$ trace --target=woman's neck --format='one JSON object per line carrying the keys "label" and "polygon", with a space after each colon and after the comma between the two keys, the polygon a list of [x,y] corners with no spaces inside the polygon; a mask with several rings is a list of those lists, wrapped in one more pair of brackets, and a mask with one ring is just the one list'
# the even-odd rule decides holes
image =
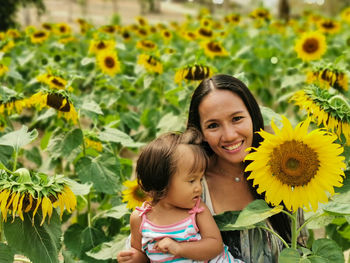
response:
{"label": "woman's neck", "polygon": [[244,166],[243,162],[234,164],[222,159],[218,158],[215,156],[216,157],[210,159],[208,170],[209,172],[213,172],[221,176],[231,176],[229,177],[236,176],[243,176],[244,172]]}

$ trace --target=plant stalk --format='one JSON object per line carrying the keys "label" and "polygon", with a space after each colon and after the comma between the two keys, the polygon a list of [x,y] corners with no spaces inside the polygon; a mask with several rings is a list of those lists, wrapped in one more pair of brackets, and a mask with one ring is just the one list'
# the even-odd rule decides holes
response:
{"label": "plant stalk", "polygon": [[298,235],[299,233],[297,228],[298,222],[298,213],[297,211],[292,214],[291,215],[291,239],[292,237],[291,244],[291,248],[296,249],[297,249],[297,241]]}

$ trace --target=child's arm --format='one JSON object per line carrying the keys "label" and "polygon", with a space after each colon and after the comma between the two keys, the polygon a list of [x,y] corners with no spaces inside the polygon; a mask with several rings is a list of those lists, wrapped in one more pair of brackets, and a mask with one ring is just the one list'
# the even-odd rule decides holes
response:
{"label": "child's arm", "polygon": [[155,248],[163,252],[173,254],[173,255],[191,259],[201,261],[209,260],[216,257],[218,255],[223,251],[223,243],[220,232],[209,210],[205,204],[201,202],[200,207],[205,208],[202,212],[197,214],[197,225],[199,229],[202,239],[198,241],[188,242],[177,242],[169,238],[165,238],[156,243]]}
{"label": "child's arm", "polygon": [[130,242],[131,246],[131,250],[123,251],[118,254],[118,262],[123,263],[144,263],[148,262],[148,258],[142,250],[142,237],[140,231],[139,231],[142,220],[143,219],[139,216],[139,212],[136,210],[134,210],[131,215],[130,218],[130,222],[131,238]]}

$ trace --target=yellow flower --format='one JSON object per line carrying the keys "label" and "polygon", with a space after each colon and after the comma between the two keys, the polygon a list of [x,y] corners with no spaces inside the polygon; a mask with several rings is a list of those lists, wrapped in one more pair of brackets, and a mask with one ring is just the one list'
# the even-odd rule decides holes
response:
{"label": "yellow flower", "polygon": [[267,21],[271,20],[271,16],[269,10],[268,10],[264,8],[258,8],[254,10],[250,13],[250,17],[257,20],[263,20]]}
{"label": "yellow flower", "polygon": [[210,39],[214,37],[214,33],[213,32],[210,28],[204,27],[200,27],[197,31],[197,36],[198,36],[203,39]]}
{"label": "yellow flower", "polygon": [[341,13],[341,17],[345,22],[350,23],[350,7],[348,7],[344,9]]}
{"label": "yellow flower", "polygon": [[145,192],[141,189],[136,180],[130,181],[128,180],[123,183],[123,185],[128,188],[122,191],[123,200],[122,198],[122,202],[127,202],[127,206],[128,208],[133,210],[136,206],[141,206],[143,202],[147,201],[151,200],[150,199]]}
{"label": "yellow flower", "polygon": [[116,52],[115,52],[111,50],[105,50],[107,51],[101,52],[97,55],[98,64],[102,72],[107,74],[111,76],[112,78],[116,73],[120,72],[120,63],[117,56]]}
{"label": "yellow flower", "polygon": [[98,30],[105,33],[110,34],[115,34],[117,31],[118,27],[114,25],[104,25],[102,26],[98,29]]}
{"label": "yellow flower", "polygon": [[35,31],[31,36],[31,42],[35,44],[39,43],[40,44],[44,42],[48,37],[49,35],[47,31],[41,30],[37,30],[39,31]]}
{"label": "yellow flower", "polygon": [[126,29],[124,29],[121,31],[121,35],[124,41],[127,42],[131,40],[131,36],[130,32]]}
{"label": "yellow flower", "polygon": [[5,44],[3,45],[0,51],[5,53],[11,50],[15,45],[14,41],[12,40],[9,41]]}
{"label": "yellow flower", "polygon": [[348,90],[348,78],[346,72],[340,70],[336,70],[325,68],[321,68],[321,69],[314,71],[312,71],[308,72],[307,77],[307,83],[314,83],[319,84],[319,87],[329,89],[327,88],[332,87],[342,92]]}
{"label": "yellow flower", "polygon": [[[294,104],[298,106],[302,109],[305,109],[312,120],[317,123],[318,126],[323,125],[327,129],[337,134],[340,139],[342,133],[346,140],[347,145],[350,145],[350,110],[346,102],[342,102],[341,95],[332,96],[327,90],[320,91],[315,85],[313,89],[309,89],[301,90],[297,92],[291,97],[291,101],[294,101]],[[332,105],[334,100],[338,105],[335,109]],[[340,112],[338,113],[337,109],[340,109]]]}
{"label": "yellow flower", "polygon": [[64,37],[58,40],[60,42],[58,43],[66,44],[72,42],[77,42],[78,40],[76,37],[72,36],[66,36],[68,37]]}
{"label": "yellow flower", "polygon": [[228,53],[221,44],[222,43],[214,41],[210,41],[202,44],[203,47],[206,55],[211,58],[218,56],[228,56]]}
{"label": "yellow flower", "polygon": [[88,139],[89,138],[84,138],[84,143],[86,148],[90,148],[94,149],[99,152],[102,152],[102,146],[101,142]]}
{"label": "yellow flower", "polygon": [[175,83],[179,83],[183,80],[195,81],[202,80],[206,78],[210,77],[213,75],[213,71],[210,67],[202,65],[195,65],[191,66],[187,66],[176,71],[175,77],[174,80]]}
{"label": "yellow flower", "polygon": [[102,51],[110,50],[114,50],[115,48],[116,42],[113,40],[91,40],[90,42],[89,51],[87,51],[91,54],[97,54]]}
{"label": "yellow flower", "polygon": [[196,32],[194,31],[183,31],[181,34],[181,36],[185,39],[189,41],[193,41],[197,39],[197,37],[198,37]]}
{"label": "yellow flower", "polygon": [[167,43],[171,40],[173,36],[171,32],[172,31],[166,30],[162,30],[161,33],[161,35],[165,43]]}
{"label": "yellow flower", "polygon": [[67,84],[67,81],[60,77],[56,76],[50,76],[48,80],[48,83],[47,83],[50,87],[50,88],[55,89],[62,90],[60,89],[65,89]]}
{"label": "yellow flower", "polygon": [[338,32],[339,32],[341,25],[340,27],[340,23],[334,20],[330,19],[322,19],[322,20],[318,22],[318,27],[321,32],[330,34],[334,34]]}
{"label": "yellow flower", "polygon": [[17,99],[15,100],[9,101],[5,103],[1,103],[0,101],[0,114],[2,114],[6,113],[7,115],[11,115],[16,113],[19,114],[22,112],[23,108],[28,107],[32,106],[31,105],[30,101],[27,99]]}
{"label": "yellow flower", "polygon": [[20,38],[21,36],[20,32],[16,29],[9,29],[6,31],[6,35],[11,38],[14,39]]}
{"label": "yellow flower", "polygon": [[318,207],[318,202],[326,203],[328,199],[327,191],[330,195],[334,195],[334,187],[341,187],[345,168],[344,157],[339,155],[343,152],[343,148],[339,144],[333,143],[338,137],[321,129],[317,129],[308,133],[310,119],[300,122],[294,129],[288,119],[283,116],[282,121],[283,126],[280,130],[272,120],[272,127],[275,133],[274,135],[262,130],[258,133],[265,139],[258,148],[254,148],[255,151],[248,154],[245,159],[252,161],[245,170],[251,172],[247,179],[253,179],[253,185],[257,187],[258,194],[265,192],[265,200],[275,206],[283,202],[287,209],[294,212],[299,208],[311,209],[316,211]]}
{"label": "yellow flower", "polygon": [[138,64],[144,66],[147,71],[156,73],[161,74],[162,74],[163,70],[163,66],[159,59],[153,56],[144,54],[142,54],[138,56]]}
{"label": "yellow flower", "polygon": [[157,47],[157,46],[153,41],[147,40],[141,40],[137,42],[136,47],[143,50],[148,51],[152,51],[156,49]]}
{"label": "yellow flower", "polygon": [[301,38],[297,40],[295,46],[295,50],[297,53],[298,57],[305,61],[314,60],[320,59],[322,56],[326,51],[327,47],[326,40],[324,35],[318,32],[307,32],[309,33],[304,33]]}
{"label": "yellow flower", "polygon": [[68,24],[64,23],[58,23],[54,25],[54,32],[59,35],[66,35],[71,33],[71,28]]}
{"label": "yellow flower", "polygon": [[6,72],[10,71],[9,70],[7,66],[1,63],[0,64],[0,77],[6,74]]}

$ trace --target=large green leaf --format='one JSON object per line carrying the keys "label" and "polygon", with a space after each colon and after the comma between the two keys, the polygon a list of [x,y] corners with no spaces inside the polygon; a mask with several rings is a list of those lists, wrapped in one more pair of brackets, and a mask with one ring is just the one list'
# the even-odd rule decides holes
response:
{"label": "large green leaf", "polygon": [[130,210],[126,207],[126,204],[121,204],[121,205],[113,207],[110,209],[104,211],[96,215],[93,219],[94,220],[101,218],[111,217],[112,218],[118,219],[122,218],[125,214],[130,214]]}
{"label": "large green leaf", "polygon": [[335,195],[330,202],[327,203],[323,208],[323,210],[327,211],[327,212],[339,215],[350,215],[350,191],[337,195]]}
{"label": "large green leaf", "polygon": [[27,127],[23,125],[21,129],[8,133],[1,137],[0,138],[0,145],[4,145],[11,146],[15,149],[16,152],[18,152],[20,148],[30,143],[37,138],[39,132],[35,129],[29,132],[28,131],[28,127]]}
{"label": "large green leaf", "polygon": [[119,235],[112,241],[103,243],[86,253],[89,256],[96,259],[100,260],[115,259],[117,255],[117,253],[125,248],[126,241],[128,237],[127,235]]}
{"label": "large green leaf", "polygon": [[105,238],[104,232],[96,228],[92,227],[86,227],[81,234],[82,246],[82,251],[86,252],[97,246],[106,241],[106,236]]}
{"label": "large green leaf", "polygon": [[326,238],[322,238],[322,239],[315,240],[312,245],[312,249],[313,253],[317,256],[319,256],[328,260],[327,262],[336,263],[344,263],[344,256],[342,251],[335,241]]}
{"label": "large green leaf", "polygon": [[117,129],[107,127],[106,129],[99,134],[99,138],[101,141],[110,142],[119,143],[126,147],[136,147],[136,148],[140,147],[144,145],[144,143],[135,142],[130,136],[123,132]]}
{"label": "large green leaf", "polygon": [[59,263],[58,255],[61,245],[60,240],[62,232],[58,214],[54,209],[50,222],[46,219],[43,225],[39,226],[42,219],[42,215],[40,210],[34,217],[34,224],[32,225],[31,215],[28,213],[24,213],[24,222],[18,217],[13,222],[10,218],[4,225],[4,233],[9,246],[29,258],[32,262],[39,263]]}
{"label": "large green leaf", "polygon": [[15,254],[12,248],[9,246],[3,243],[0,243],[0,263],[4,263],[13,262],[14,256]]}
{"label": "large green leaf", "polygon": [[82,242],[81,239],[81,235],[84,229],[85,228],[78,224],[73,224],[68,227],[68,228],[64,233],[64,242],[66,249],[67,250],[77,257],[80,257],[81,253]]}
{"label": "large green leaf", "polygon": [[4,164],[6,167],[8,163],[11,159],[11,156],[13,152],[13,148],[10,146],[8,146],[0,145],[0,162]]}
{"label": "large green leaf", "polygon": [[279,256],[278,261],[280,263],[294,263],[301,262],[301,257],[299,253],[296,249],[288,248],[284,248],[286,249],[283,249]]}
{"label": "large green leaf", "polygon": [[76,164],[76,172],[83,183],[87,183],[92,182],[96,191],[105,193],[109,194],[113,194],[117,193],[120,188],[121,183],[120,180],[120,165],[119,161],[115,156],[108,154],[104,154],[94,158],[86,157],[80,158]]}
{"label": "large green leaf", "polygon": [[81,109],[88,112],[92,112],[96,114],[103,115],[103,113],[100,107],[95,101],[91,100],[84,100],[83,105],[82,103]]}
{"label": "large green leaf", "polygon": [[82,129],[76,129],[72,130],[67,133],[64,135],[60,135],[52,136],[47,147],[47,149],[49,152],[52,158],[55,159],[61,157],[67,157],[71,154],[73,150],[82,145],[83,139],[83,134],[81,130]]}

